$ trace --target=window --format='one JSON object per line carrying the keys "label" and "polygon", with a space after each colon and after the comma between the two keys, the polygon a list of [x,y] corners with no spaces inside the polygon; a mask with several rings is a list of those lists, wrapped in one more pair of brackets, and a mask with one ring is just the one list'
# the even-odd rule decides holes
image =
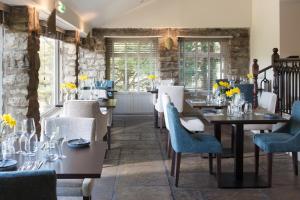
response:
{"label": "window", "polygon": [[56,102],[58,91],[57,93],[58,88],[58,85],[56,79],[58,71],[58,42],[57,40],[41,36],[40,39],[40,49],[39,53],[40,61],[39,78],[38,97],[40,108],[40,113],[42,114],[48,111],[53,108]]}
{"label": "window", "polygon": [[181,38],[179,42],[180,42],[180,81],[182,85],[189,89],[212,90],[212,86],[216,79],[223,79],[227,68],[229,64],[228,47],[229,40],[215,39],[203,39]]}
{"label": "window", "polygon": [[115,89],[119,91],[132,91],[139,92],[146,91],[149,86],[150,88],[150,83],[146,76],[153,74],[157,74],[157,63],[158,45],[157,39],[148,39],[111,39],[107,40],[108,57],[109,61],[110,69],[110,79],[115,80]]}

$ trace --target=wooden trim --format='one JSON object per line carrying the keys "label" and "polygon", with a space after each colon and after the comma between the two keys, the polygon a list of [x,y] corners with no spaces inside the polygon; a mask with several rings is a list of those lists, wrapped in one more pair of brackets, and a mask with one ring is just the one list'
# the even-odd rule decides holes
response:
{"label": "wooden trim", "polygon": [[1,2],[0,3],[0,11],[10,12],[10,7],[7,5]]}
{"label": "wooden trim", "polygon": [[[40,20],[40,26],[47,27],[47,22],[43,20]],[[61,33],[65,34],[65,30],[61,28],[57,27],[56,26],[56,31]]]}

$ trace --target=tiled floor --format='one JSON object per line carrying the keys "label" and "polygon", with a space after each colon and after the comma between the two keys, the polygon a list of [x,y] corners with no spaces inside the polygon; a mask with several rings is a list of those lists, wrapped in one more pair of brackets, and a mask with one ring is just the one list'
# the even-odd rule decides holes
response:
{"label": "tiled floor", "polygon": [[[112,149],[109,153],[108,158],[105,162],[101,179],[97,180],[93,193],[93,200],[166,200],[170,199],[183,200],[289,200],[300,200],[300,178],[293,175],[291,158],[284,154],[276,155],[274,159],[273,186],[271,189],[218,189],[216,186],[216,180],[214,176],[208,174],[208,163],[207,159],[203,159],[200,155],[186,154],[182,155],[181,170],[178,188],[173,187],[173,178],[169,176],[170,164],[170,160],[166,159],[165,148],[165,134],[161,134],[158,129],[153,128],[153,118],[145,116],[129,116],[123,117],[119,116],[114,118],[114,126],[112,130]],[[247,170],[253,170],[253,146],[251,142],[251,136],[248,132],[245,137],[245,155],[244,168]],[[222,159],[222,170],[227,171],[233,170],[233,159]],[[225,127],[225,137],[222,138],[226,147],[230,140],[229,133],[230,127]],[[266,174],[265,168],[266,164],[264,156],[261,156],[261,168],[260,172],[262,175]],[[82,198],[63,198],[73,200]],[[212,128],[207,126],[209,132]]]}

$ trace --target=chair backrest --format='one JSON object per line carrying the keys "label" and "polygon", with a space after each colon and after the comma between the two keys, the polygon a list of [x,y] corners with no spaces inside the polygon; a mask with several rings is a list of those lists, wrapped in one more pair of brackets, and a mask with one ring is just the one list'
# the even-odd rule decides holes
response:
{"label": "chair backrest", "polygon": [[160,86],[173,86],[174,85],[174,81],[171,79],[166,79],[164,80],[160,80]]}
{"label": "chair backrest", "polygon": [[45,120],[45,131],[48,132],[55,131],[57,126],[58,128],[59,126],[59,131],[61,131],[65,133],[68,140],[73,139],[83,138],[91,141],[95,140],[94,134],[96,129],[95,118],[91,118],[67,117],[58,117],[56,118],[49,118]]}
{"label": "chair backrest", "polygon": [[277,96],[275,93],[269,92],[262,92],[258,99],[258,105],[263,108],[268,110],[269,112],[274,113],[275,113],[276,106]]}
{"label": "chair backrest", "polygon": [[254,85],[252,84],[236,84],[235,86],[239,88],[241,93],[243,93],[245,97],[245,101],[247,101],[249,103],[253,103],[254,91],[253,93],[254,89]]}
{"label": "chair backrest", "polygon": [[169,129],[169,121],[167,111],[167,106],[170,102],[171,104],[171,101],[169,95],[168,96],[165,92],[165,94],[162,94],[162,101],[164,114],[165,124],[168,131]]}
{"label": "chair backrest", "polygon": [[56,176],[55,171],[44,171],[38,170],[36,171],[26,171],[4,172],[0,172],[0,200],[15,200],[30,199],[35,200],[33,199],[40,200],[57,200],[56,189]]}
{"label": "chair backrest", "polygon": [[300,101],[295,101],[292,107],[291,120],[290,118],[289,127],[289,133],[293,135],[296,135],[294,134],[299,133],[300,129]]}
{"label": "chair backrest", "polygon": [[101,113],[100,108],[98,101],[88,100],[69,100],[64,103],[62,116],[65,117],[76,117],[91,118],[95,118],[96,120],[96,133],[94,134],[95,138],[96,141],[101,140],[107,132],[107,116]]}
{"label": "chair backrest", "polygon": [[184,93],[184,86],[160,86],[158,89],[158,102],[157,100],[158,105],[160,108],[160,110],[163,110],[162,99],[162,94],[168,94],[170,98],[171,101],[180,113],[183,111]]}

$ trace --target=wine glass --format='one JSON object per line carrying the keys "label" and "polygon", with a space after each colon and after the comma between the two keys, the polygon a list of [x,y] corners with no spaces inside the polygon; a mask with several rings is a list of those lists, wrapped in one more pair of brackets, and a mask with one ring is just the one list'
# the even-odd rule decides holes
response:
{"label": "wine glass", "polygon": [[48,139],[48,151],[47,160],[49,161],[53,161],[57,159],[58,158],[57,154],[56,154],[51,150],[54,149],[55,149],[55,144],[53,148],[53,143],[52,143],[58,131],[57,130],[53,130],[54,127],[56,128],[56,126],[52,126],[46,121],[45,122],[45,132],[44,130],[45,135]]}
{"label": "wine glass", "polygon": [[16,126],[14,128],[14,134],[18,142],[18,151],[15,153],[20,154],[24,153],[24,151],[22,149],[22,139],[24,138],[25,134],[25,132],[23,130],[23,124],[18,121],[16,124]]}
{"label": "wine glass", "polygon": [[26,154],[30,156],[34,156],[35,155],[32,151],[31,153],[30,142],[31,138],[33,137],[36,132],[36,130],[35,123],[33,118],[27,118],[29,119],[24,119],[23,121],[23,125],[22,127],[24,134],[26,138],[25,148]]}

